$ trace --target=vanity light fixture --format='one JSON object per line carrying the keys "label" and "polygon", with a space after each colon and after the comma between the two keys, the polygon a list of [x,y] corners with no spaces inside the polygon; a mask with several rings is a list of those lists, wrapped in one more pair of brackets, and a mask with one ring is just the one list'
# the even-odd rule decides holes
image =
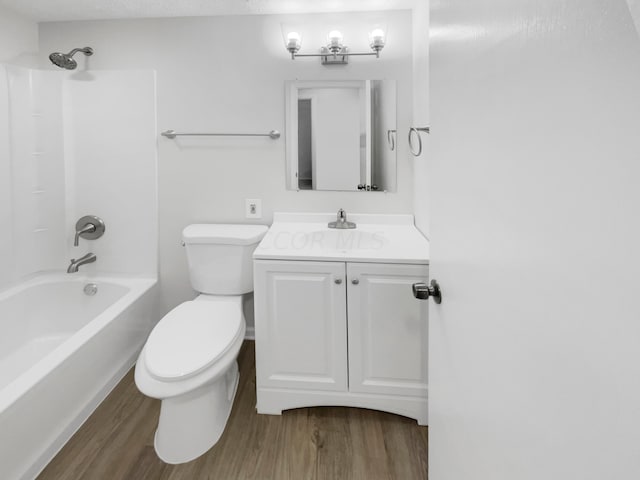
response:
{"label": "vanity light fixture", "polygon": [[301,36],[298,32],[294,31],[289,32],[286,36],[286,48],[291,54],[292,60],[298,57],[320,57],[322,65],[343,65],[347,64],[350,56],[375,56],[379,58],[380,51],[384,48],[386,41],[385,31],[380,28],[376,28],[369,33],[369,45],[373,52],[360,53],[350,52],[347,46],[343,44],[343,34],[338,30],[333,30],[328,33],[326,46],[322,46],[319,54],[302,54],[298,53],[301,47]]}

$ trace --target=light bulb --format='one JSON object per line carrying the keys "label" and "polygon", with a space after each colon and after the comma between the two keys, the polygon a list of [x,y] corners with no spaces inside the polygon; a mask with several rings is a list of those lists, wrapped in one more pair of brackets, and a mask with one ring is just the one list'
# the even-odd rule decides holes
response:
{"label": "light bulb", "polygon": [[369,36],[370,44],[371,48],[375,50],[379,50],[383,48],[385,44],[385,32],[381,29],[377,28],[370,32]]}
{"label": "light bulb", "polygon": [[299,33],[297,32],[289,32],[287,35],[287,44],[286,46],[289,51],[296,52],[300,49],[301,45],[301,37]]}
{"label": "light bulb", "polygon": [[342,47],[343,36],[341,32],[337,30],[334,30],[329,32],[328,37],[330,46],[339,48]]}

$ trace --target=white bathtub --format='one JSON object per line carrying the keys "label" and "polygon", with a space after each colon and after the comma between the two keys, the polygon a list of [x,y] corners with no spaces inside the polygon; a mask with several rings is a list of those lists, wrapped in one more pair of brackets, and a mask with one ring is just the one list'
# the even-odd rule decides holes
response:
{"label": "white bathtub", "polygon": [[[37,277],[0,294],[0,479],[33,479],[46,465],[132,366],[151,329],[155,279],[139,278],[97,277],[88,278],[79,274],[58,274]],[[91,297],[82,291],[89,282],[97,285],[97,293]]]}

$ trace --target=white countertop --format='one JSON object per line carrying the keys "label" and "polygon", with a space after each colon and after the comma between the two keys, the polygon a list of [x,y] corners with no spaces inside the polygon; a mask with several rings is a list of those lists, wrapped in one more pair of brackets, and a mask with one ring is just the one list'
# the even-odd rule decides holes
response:
{"label": "white countertop", "polygon": [[263,259],[366,262],[379,263],[429,264],[429,245],[427,240],[415,226],[413,216],[407,215],[347,214],[347,220],[357,224],[356,229],[329,229],[326,223],[336,220],[336,213],[317,213],[309,214],[276,212],[274,216],[274,222],[254,252],[253,258],[259,260]]}

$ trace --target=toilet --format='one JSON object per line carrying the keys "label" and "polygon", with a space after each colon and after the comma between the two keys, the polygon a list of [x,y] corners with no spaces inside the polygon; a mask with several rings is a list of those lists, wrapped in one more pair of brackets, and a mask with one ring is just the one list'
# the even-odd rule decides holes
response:
{"label": "toilet", "polygon": [[223,432],[231,410],[239,379],[237,357],[244,338],[246,326],[242,306],[242,295],[253,291],[253,272],[252,253],[268,229],[265,225],[194,224],[186,227],[183,232],[191,285],[200,295],[193,300],[180,304],[161,319],[151,332],[139,356],[135,370],[135,383],[143,394],[161,400],[161,410],[154,442],[156,452],[160,459],[171,464],[188,462],[200,456],[216,444]]}

